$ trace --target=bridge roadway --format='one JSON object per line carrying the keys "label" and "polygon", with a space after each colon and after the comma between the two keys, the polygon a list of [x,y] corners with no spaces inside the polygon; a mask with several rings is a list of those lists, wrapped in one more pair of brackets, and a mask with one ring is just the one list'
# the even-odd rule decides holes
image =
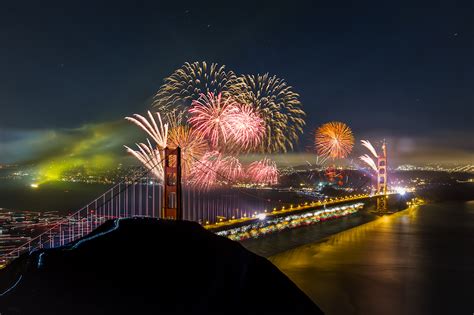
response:
{"label": "bridge roadway", "polygon": [[[341,197],[329,198],[322,201],[312,202],[307,202],[294,206],[293,205],[288,208],[283,207],[279,210],[275,208],[270,212],[266,211],[259,213],[255,212],[251,217],[245,216],[238,218],[233,217],[229,219],[221,218],[218,222],[214,223],[207,222],[202,226],[205,228],[212,231],[218,231],[225,230],[257,222],[262,217],[268,218],[284,216],[300,213],[315,209],[320,209],[326,206],[331,206],[339,204],[342,204],[353,201],[360,201],[377,198],[383,195],[357,194],[358,195],[353,195]],[[387,193],[386,199],[388,195],[395,194],[395,192]]]}

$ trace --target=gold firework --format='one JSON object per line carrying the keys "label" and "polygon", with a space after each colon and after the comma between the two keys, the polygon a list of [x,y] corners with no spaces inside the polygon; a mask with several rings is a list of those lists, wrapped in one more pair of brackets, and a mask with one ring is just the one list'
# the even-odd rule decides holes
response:
{"label": "gold firework", "polygon": [[231,92],[238,84],[239,79],[233,71],[227,71],[224,65],[219,65],[215,63],[208,64],[204,61],[202,62],[195,62],[191,63],[187,62],[180,68],[174,71],[169,77],[165,78],[165,82],[160,88],[154,98],[152,106],[164,112],[167,112],[172,109],[179,109],[184,112],[191,104],[193,100],[198,100],[201,94],[213,93],[217,95],[220,93],[226,98],[232,94]]}
{"label": "gold firework", "polygon": [[303,131],[305,113],[299,100],[299,95],[282,79],[275,76],[270,76],[268,73],[263,75],[247,75],[241,76],[239,81],[233,90],[236,95],[234,95],[241,103],[248,104],[254,107],[257,113],[263,118],[265,126],[265,133],[258,151],[271,153],[276,152],[286,152],[293,149],[294,145],[298,140]]}
{"label": "gold firework", "polygon": [[318,154],[320,155],[329,157],[333,159],[340,158],[344,158],[348,156],[352,150],[354,142],[354,138],[353,134],[351,130],[345,123],[339,122],[329,122],[319,127],[316,131],[315,140],[315,144]]}

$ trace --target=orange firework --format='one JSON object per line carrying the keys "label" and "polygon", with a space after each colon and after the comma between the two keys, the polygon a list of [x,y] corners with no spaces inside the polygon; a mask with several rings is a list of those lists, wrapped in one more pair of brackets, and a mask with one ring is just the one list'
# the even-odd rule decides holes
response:
{"label": "orange firework", "polygon": [[168,135],[168,146],[172,148],[180,147],[183,159],[182,164],[183,177],[187,178],[191,171],[192,166],[195,158],[200,158],[208,151],[208,147],[207,142],[203,139],[199,133],[195,132],[193,128],[186,126],[180,125],[171,129]]}
{"label": "orange firework", "polygon": [[319,127],[316,131],[315,140],[315,144],[318,154],[320,155],[329,157],[333,159],[340,158],[344,158],[348,156],[352,149],[354,142],[354,137],[352,132],[350,128],[345,124],[341,122],[329,122]]}

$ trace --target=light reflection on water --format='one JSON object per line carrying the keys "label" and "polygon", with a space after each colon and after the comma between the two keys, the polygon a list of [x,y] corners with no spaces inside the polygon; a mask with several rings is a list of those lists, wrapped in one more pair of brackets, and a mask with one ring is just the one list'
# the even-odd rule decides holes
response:
{"label": "light reflection on water", "polygon": [[464,203],[434,204],[422,206],[418,209],[411,209],[389,216],[385,216],[368,223],[337,234],[320,242],[302,246],[271,257],[270,260],[284,272],[328,314],[405,314],[472,313],[474,309],[472,294],[474,290],[474,203]]}

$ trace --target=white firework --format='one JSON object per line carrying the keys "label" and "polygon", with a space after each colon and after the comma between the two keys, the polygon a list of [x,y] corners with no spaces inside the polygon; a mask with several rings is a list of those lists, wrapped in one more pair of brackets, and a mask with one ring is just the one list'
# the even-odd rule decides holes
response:
{"label": "white firework", "polygon": [[153,147],[148,139],[146,144],[142,143],[136,144],[139,150],[134,150],[126,146],[127,152],[131,154],[136,158],[142,163],[144,167],[151,171],[151,172],[155,177],[158,181],[163,181],[164,177],[163,161],[162,150]]}
{"label": "white firework", "polygon": [[365,154],[365,155],[359,157],[359,159],[366,163],[367,165],[375,171],[378,172],[377,167],[375,162],[369,155]]}
{"label": "white firework", "polygon": [[378,155],[375,149],[372,145],[368,140],[361,140],[362,145],[365,147],[372,153],[375,158],[378,158]]}
{"label": "white firework", "polygon": [[156,122],[154,118],[152,112],[148,111],[149,122],[146,117],[144,117],[138,114],[134,114],[133,117],[125,117],[125,119],[131,121],[145,131],[155,142],[160,149],[164,149],[167,144],[168,128],[168,124],[163,122],[160,114],[156,111],[156,115],[158,119],[159,125]]}
{"label": "white firework", "polygon": [[168,124],[163,122],[159,113],[157,111],[156,115],[158,119],[158,124],[152,113],[148,110],[148,119],[145,117],[138,114],[134,114],[133,117],[127,117],[124,119],[131,121],[142,129],[155,141],[156,145],[154,147],[147,138],[147,144],[141,143],[137,144],[138,150],[134,150],[126,146],[127,152],[131,154],[141,162],[145,168],[146,168],[155,176],[158,181],[163,181],[164,176],[163,161],[163,149],[167,146],[168,130]]}

